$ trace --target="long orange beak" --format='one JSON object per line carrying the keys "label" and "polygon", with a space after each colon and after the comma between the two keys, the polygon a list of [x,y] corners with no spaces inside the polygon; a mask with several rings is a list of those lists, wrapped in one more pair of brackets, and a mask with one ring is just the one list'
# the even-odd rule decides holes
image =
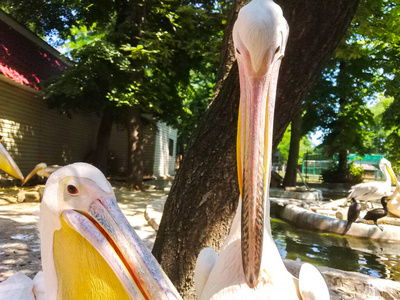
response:
{"label": "long orange beak", "polygon": [[390,167],[392,166],[386,166],[387,171],[389,175],[390,176],[393,183],[397,185],[396,186],[398,185],[397,179],[395,174],[392,168]]}
{"label": "long orange beak", "polygon": [[0,169],[14,177],[21,180],[25,180],[19,168],[15,162],[0,142]]}
{"label": "long orange beak", "polygon": [[251,54],[242,43],[238,36],[236,42],[239,49],[237,57],[239,67],[241,94],[238,125],[237,146],[237,164],[239,184],[242,201],[241,235],[242,264],[246,282],[252,289],[257,285],[261,266],[264,234],[264,230],[270,232],[268,191],[271,168],[271,158],[274,110],[277,81],[282,55],[274,47],[266,50],[262,63],[258,70],[254,70]]}
{"label": "long orange beak", "polygon": [[39,165],[36,165],[34,169],[30,172],[22,183],[22,186],[26,184],[36,173],[43,169],[43,167]]}

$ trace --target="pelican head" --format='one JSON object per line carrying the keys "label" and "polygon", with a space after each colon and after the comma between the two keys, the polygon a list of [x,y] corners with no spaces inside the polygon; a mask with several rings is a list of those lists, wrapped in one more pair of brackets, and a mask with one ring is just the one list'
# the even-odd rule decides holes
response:
{"label": "pelican head", "polygon": [[12,158],[1,143],[0,144],[0,169],[14,177],[21,180],[25,180],[19,168]]}
{"label": "pelican head", "polygon": [[39,227],[41,238],[42,262],[46,287],[45,294],[47,299],[174,299],[181,298],[154,258],[143,244],[128,222],[117,204],[113,189],[102,173],[97,168],[85,163],[76,163],[62,168],[53,173],[47,181],[40,209],[40,218]]}
{"label": "pelican head", "polygon": [[386,180],[390,180],[389,179],[390,176],[391,181],[395,184],[397,183],[397,180],[391,165],[390,161],[384,158],[382,158],[379,163],[380,170],[381,170],[383,174],[388,174],[389,176],[385,175],[387,176]]}
{"label": "pelican head", "polygon": [[[35,167],[26,177],[24,181],[22,182],[22,186],[26,184],[35,174],[37,174],[43,177],[43,176],[47,175],[47,174],[41,172],[47,168],[47,165],[44,163],[40,163],[35,166]],[[45,177],[49,177],[51,175],[49,174],[48,174],[49,175]]]}
{"label": "pelican head", "polygon": [[269,187],[269,175],[271,171],[271,155],[274,111],[276,90],[279,69],[282,58],[284,54],[289,31],[287,23],[283,16],[281,8],[271,0],[254,0],[241,9],[233,30],[233,38],[239,70],[240,78],[241,94],[238,125],[237,146],[237,159],[239,186],[242,200],[241,235],[242,264],[247,284],[252,288],[256,286],[259,278],[262,255],[264,230],[270,234],[268,193]]}

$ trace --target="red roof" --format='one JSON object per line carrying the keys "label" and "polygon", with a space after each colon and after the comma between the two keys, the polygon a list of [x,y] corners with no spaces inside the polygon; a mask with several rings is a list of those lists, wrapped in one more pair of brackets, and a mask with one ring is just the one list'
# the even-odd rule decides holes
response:
{"label": "red roof", "polygon": [[57,51],[31,32],[24,28],[13,20],[9,21],[10,18],[3,13],[0,17],[0,73],[18,82],[34,88],[38,90],[38,83],[46,79],[67,67],[66,62],[57,57]]}

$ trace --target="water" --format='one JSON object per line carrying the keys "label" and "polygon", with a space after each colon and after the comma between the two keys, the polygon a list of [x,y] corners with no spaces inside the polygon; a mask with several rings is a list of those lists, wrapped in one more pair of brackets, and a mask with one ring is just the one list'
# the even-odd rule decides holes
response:
{"label": "water", "polygon": [[294,260],[312,263],[318,265],[348,271],[353,271],[379,278],[395,280],[400,281],[400,242],[395,242],[379,241],[325,233],[318,233],[296,227],[279,219],[271,219],[271,227],[274,240],[282,257]]}

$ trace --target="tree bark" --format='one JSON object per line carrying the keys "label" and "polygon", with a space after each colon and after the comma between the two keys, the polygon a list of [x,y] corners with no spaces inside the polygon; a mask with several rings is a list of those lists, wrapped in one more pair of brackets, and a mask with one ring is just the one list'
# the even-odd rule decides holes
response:
{"label": "tree bark", "polygon": [[[154,247],[153,253],[184,299],[195,299],[193,280],[193,271],[198,253],[205,247],[212,247],[218,251],[228,234],[237,204],[239,194],[237,185],[235,144],[239,95],[238,69],[235,62],[226,78],[222,82],[221,89],[193,135],[187,148],[183,162],[168,197]],[[314,83],[327,60],[330,57],[349,24],[358,4],[358,0],[347,0],[329,1],[313,0],[301,1],[279,0],[280,4],[291,29],[285,57],[282,64],[278,86],[275,116],[274,139],[275,149],[295,111],[299,109],[300,103]],[[232,26],[233,18],[228,21],[227,27]]]}
{"label": "tree bark", "polygon": [[140,113],[140,109],[135,107],[130,107],[127,115],[128,147],[128,169],[126,183],[128,189],[135,190],[143,190],[143,125],[142,118]]}
{"label": "tree bark", "polygon": [[298,160],[299,156],[300,144],[302,130],[301,126],[302,116],[302,112],[300,109],[295,115],[291,123],[291,132],[289,152],[288,159],[287,167],[285,175],[283,182],[284,187],[296,186],[297,172],[296,170],[298,166]]}
{"label": "tree bark", "polygon": [[184,298],[194,299],[194,291],[192,279],[196,257],[202,248],[209,246],[219,249],[223,242],[233,217],[239,194],[236,173],[236,149],[235,151],[238,101],[230,101],[234,99],[238,99],[240,92],[237,82],[238,70],[235,63],[219,95],[209,108],[189,143],[183,160],[166,202],[163,216],[153,250],[154,254]]}
{"label": "tree bark", "polygon": [[99,127],[97,136],[96,147],[94,155],[93,164],[98,168],[105,174],[107,174],[108,160],[108,155],[109,143],[111,136],[113,121],[112,116],[109,109],[104,109]]}

